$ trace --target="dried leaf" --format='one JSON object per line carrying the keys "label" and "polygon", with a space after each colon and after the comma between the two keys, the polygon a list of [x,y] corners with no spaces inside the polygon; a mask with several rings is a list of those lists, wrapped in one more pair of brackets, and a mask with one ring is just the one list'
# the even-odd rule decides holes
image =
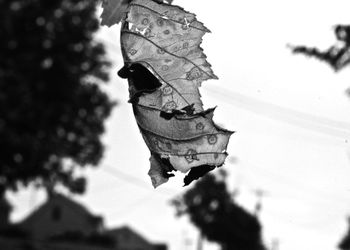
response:
{"label": "dried leaf", "polygon": [[160,116],[160,111],[138,105],[134,105],[134,112],[140,129],[144,139],[151,152],[162,156],[169,159],[170,163],[175,169],[185,173],[193,167],[197,167],[203,165],[210,165],[218,166],[222,165],[227,155],[225,151],[228,143],[229,137],[232,132],[219,128],[213,123],[212,118],[214,109],[212,109],[204,113],[193,115],[177,115],[168,121]]}
{"label": "dried leaf", "polygon": [[151,167],[148,173],[148,174],[151,178],[152,184],[155,187],[167,182],[169,178],[174,176],[175,175],[170,173],[174,170],[168,160],[160,158],[160,156],[156,154],[152,154],[150,159],[151,165]]}
{"label": "dried leaf", "polygon": [[192,168],[187,176],[185,176],[184,181],[185,186],[190,184],[193,181],[198,179],[214,169],[215,167],[216,166],[204,165],[199,168]]}
{"label": "dried leaf", "polygon": [[214,109],[204,110],[200,97],[199,88],[203,81],[209,79],[217,79],[212,70],[200,45],[204,34],[209,31],[201,22],[197,21],[195,15],[184,10],[180,7],[148,0],[132,0],[129,5],[125,19],[122,25],[121,44],[125,65],[118,75],[129,79],[130,101],[133,105],[134,114],[143,137],[151,153],[151,168],[149,172],[154,188],[166,182],[172,175],[172,170],[178,170],[184,173],[191,171],[185,178],[185,186],[216,167],[223,165],[227,155],[226,150],[230,136],[232,132],[219,127],[212,121]]}
{"label": "dried leaf", "polygon": [[131,3],[125,25],[122,31],[121,41],[126,63],[139,63],[149,69],[159,80],[162,84],[162,87],[150,95],[145,95],[140,98],[139,103],[141,105],[159,109],[165,112],[171,112],[174,110],[180,110],[185,107],[194,104],[195,111],[199,112],[203,111],[202,105],[198,88],[203,80],[217,78],[211,69],[202,50],[199,46],[202,40],[202,36],[209,31],[203,24],[197,21],[194,14],[189,13],[178,7],[164,4],[158,4],[152,1],[135,0]]}

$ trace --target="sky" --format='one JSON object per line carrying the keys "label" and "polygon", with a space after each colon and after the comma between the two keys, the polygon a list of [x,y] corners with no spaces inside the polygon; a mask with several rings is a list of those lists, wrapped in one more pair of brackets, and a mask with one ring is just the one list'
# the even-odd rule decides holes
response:
{"label": "sky", "polygon": [[[263,226],[263,238],[268,247],[278,240],[278,249],[285,250],[335,249],[347,228],[346,218],[350,213],[350,114],[350,98],[344,93],[350,86],[350,71],[347,67],[341,72],[336,74],[325,64],[300,55],[292,55],[287,45],[292,44],[314,45],[325,49],[334,42],[333,26],[340,23],[350,24],[350,1],[310,0],[268,0],[222,1],[177,0],[173,3],[194,13],[213,32],[204,36],[202,47],[218,79],[203,82],[201,89],[202,100],[206,108],[217,106],[213,121],[226,128],[237,132],[231,137],[228,149],[229,157],[224,167],[229,173],[229,187],[240,191],[235,201],[253,213],[257,201],[256,190],[263,190],[262,209],[259,217]],[[103,27],[96,37],[107,45],[108,56],[113,62],[111,82],[103,87],[118,103],[106,125],[107,130],[103,138],[106,148],[105,156],[99,167],[84,171],[89,181],[87,193],[82,197],[72,196],[84,204],[94,213],[103,215],[108,228],[128,224],[149,239],[156,242],[167,242],[171,250],[196,249],[198,233],[186,217],[179,219],[175,217],[175,209],[169,205],[169,201],[186,190],[182,185],[183,174],[154,190],[147,174],[149,166],[149,152],[137,128],[128,99],[127,82],[116,75],[123,64],[119,43],[119,25],[109,28]],[[28,189],[10,197],[15,207],[12,219],[16,221],[21,219],[42,202],[43,192]],[[206,242],[203,250],[217,250],[217,245]]]}

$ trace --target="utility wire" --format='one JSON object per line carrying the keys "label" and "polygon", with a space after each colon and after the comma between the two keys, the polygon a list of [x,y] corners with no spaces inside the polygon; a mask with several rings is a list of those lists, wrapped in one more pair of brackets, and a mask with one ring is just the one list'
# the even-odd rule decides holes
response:
{"label": "utility wire", "polygon": [[178,192],[178,191],[170,189],[160,189],[154,192],[153,191],[155,190],[151,189],[151,184],[147,184],[147,183],[139,179],[116,168],[109,167],[109,166],[104,165],[99,169],[101,169],[105,172],[114,177],[124,181],[128,183],[143,189],[145,189],[154,193],[166,195],[166,196],[173,195],[175,196]]}
{"label": "utility wire", "polygon": [[119,217],[122,215],[129,214],[133,212],[137,209],[141,208],[145,209],[144,208],[145,203],[151,202],[154,197],[153,193],[148,193],[147,195],[143,196],[140,198],[135,200],[131,203],[129,204],[125,204],[124,207],[120,209],[115,211],[111,214],[108,216],[112,217],[118,215]]}
{"label": "utility wire", "polygon": [[247,110],[256,114],[261,115],[276,120],[288,123],[288,124],[318,132],[330,136],[343,139],[350,138],[350,123],[331,119],[302,112],[263,101],[242,94],[237,92],[215,86],[215,88],[206,86],[205,89],[207,89],[209,94],[220,97],[220,100],[224,100],[230,105]]}
{"label": "utility wire", "polygon": [[[222,88],[218,86],[212,87],[208,87],[207,85],[202,88],[207,89],[209,94],[219,96],[221,101],[223,97],[230,105],[248,110],[248,111],[274,119],[289,123],[289,124],[311,130],[320,132],[332,136],[344,138],[350,138],[350,123],[331,119],[302,112],[263,101],[256,98],[250,97],[234,91]],[[106,43],[111,51],[120,54],[121,52],[120,46],[108,39],[100,39]]]}
{"label": "utility wire", "polygon": [[[287,123],[291,125],[314,131],[330,136],[343,139],[350,138],[350,123],[331,119],[302,112],[263,101],[259,100],[260,99],[250,97],[234,91],[229,90],[216,86],[212,88],[205,86],[209,94],[216,96],[220,96],[220,100],[224,100],[229,104],[269,118]],[[145,188],[147,184],[131,176],[126,176],[125,173],[119,172],[117,178],[124,178],[124,180],[129,181],[135,185]],[[109,46],[109,47],[113,52],[120,53],[120,47],[113,42],[108,40],[104,40]],[[324,193],[323,196],[335,198],[333,195]],[[337,200],[343,200],[339,196]],[[115,169],[114,169],[114,171],[120,171]],[[314,193],[317,190],[313,190]]]}
{"label": "utility wire", "polygon": [[348,204],[347,199],[349,197],[341,197],[336,194],[327,192],[325,192],[315,187],[312,187],[298,181],[294,179],[289,178],[286,176],[282,175],[278,175],[249,162],[245,161],[242,163],[247,166],[247,170],[252,172],[255,176],[259,172],[265,175],[266,177],[274,182],[278,182],[284,185],[290,186],[292,190],[300,191],[304,194],[306,193],[312,196],[312,197],[319,196],[317,197],[322,197],[325,199],[322,201],[327,201],[328,204],[330,200],[336,201],[340,203]]}
{"label": "utility wire", "polygon": [[167,199],[169,196],[176,197],[178,193],[178,191],[170,189],[165,189],[155,190],[150,188],[150,185],[139,179],[118,169],[104,165],[100,167],[104,172],[113,177],[116,178],[140,188],[148,192],[149,193],[139,199],[133,201],[131,204],[125,205],[125,207],[120,209],[116,212],[119,216],[121,212],[122,213],[129,213],[133,211],[137,208],[142,208],[142,204],[146,202],[150,202],[154,196],[154,194],[159,194],[165,196]]}

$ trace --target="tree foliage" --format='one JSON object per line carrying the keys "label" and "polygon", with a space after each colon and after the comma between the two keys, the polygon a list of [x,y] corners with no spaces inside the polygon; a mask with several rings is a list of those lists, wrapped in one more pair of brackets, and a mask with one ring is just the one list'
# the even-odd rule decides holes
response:
{"label": "tree foliage", "polygon": [[194,225],[199,228],[202,234],[209,240],[214,241],[222,245],[224,249],[255,250],[265,250],[261,238],[261,226],[257,218],[249,213],[241,207],[235,203],[227,188],[226,182],[226,173],[222,170],[217,177],[212,174],[206,175],[184,194],[180,197],[176,198],[172,202],[176,209],[178,215],[182,215],[187,214]]}
{"label": "tree foliage", "polygon": [[349,226],[348,230],[346,234],[339,244],[339,249],[344,250],[350,250],[350,218],[348,218]]}
{"label": "tree foliage", "polygon": [[[341,70],[350,64],[350,25],[341,25],[339,24],[335,26],[334,31],[337,42],[336,44],[331,46],[326,50],[322,51],[317,48],[313,47],[301,46],[292,46],[292,52],[296,54],[303,54],[307,56],[313,57],[321,61],[325,62],[335,70],[336,72]],[[350,225],[349,230],[345,236],[338,245],[339,249],[344,250],[350,250]],[[346,93],[350,94],[349,89]],[[350,218],[349,221],[350,224]]]}
{"label": "tree foliage", "polygon": [[99,29],[99,21],[95,15],[97,2],[86,0],[18,0],[14,1],[0,0],[0,115],[0,189],[17,189],[20,183],[25,185],[31,182],[54,185],[60,183],[74,192],[83,192],[85,180],[74,176],[75,166],[97,165],[103,153],[103,146],[99,137],[104,131],[103,123],[109,115],[114,104],[100,88],[99,84],[108,80],[108,71],[110,64],[106,58],[104,46],[94,40],[93,34]]}
{"label": "tree foliage", "polygon": [[299,46],[292,47],[293,53],[298,54],[303,54],[307,56],[314,57],[329,64],[336,72],[342,69],[346,66],[350,64],[350,25],[336,25],[334,30],[337,41],[338,44],[330,46],[326,51],[321,51],[317,48],[313,47]]}

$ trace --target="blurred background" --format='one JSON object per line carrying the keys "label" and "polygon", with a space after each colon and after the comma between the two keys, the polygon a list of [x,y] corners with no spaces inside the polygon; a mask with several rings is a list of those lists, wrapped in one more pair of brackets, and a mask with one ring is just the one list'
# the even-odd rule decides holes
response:
{"label": "blurred background", "polygon": [[255,0],[210,2],[177,0],[173,3],[194,13],[213,32],[204,37],[202,46],[219,80],[204,82],[200,90],[205,108],[217,107],[214,119],[219,125],[236,132],[232,137],[228,148],[229,158],[223,167],[187,187],[182,187],[184,175],[178,174],[167,183],[154,190],[147,174],[149,167],[149,152],[136,125],[128,98],[127,81],[118,77],[117,72],[123,65],[119,42],[120,24],[109,28],[100,26],[101,3],[93,1],[65,0],[26,0],[10,1],[0,0],[0,180],[0,249],[135,249],[206,250],[227,249],[250,250],[271,249],[275,250],[350,249],[350,230],[347,218],[350,212],[350,146],[350,100],[347,90],[350,86],[350,70],[346,68],[336,74],[329,65],[307,57],[292,54],[287,44],[314,46],[326,50],[335,43],[334,24],[350,24],[348,1]]}

